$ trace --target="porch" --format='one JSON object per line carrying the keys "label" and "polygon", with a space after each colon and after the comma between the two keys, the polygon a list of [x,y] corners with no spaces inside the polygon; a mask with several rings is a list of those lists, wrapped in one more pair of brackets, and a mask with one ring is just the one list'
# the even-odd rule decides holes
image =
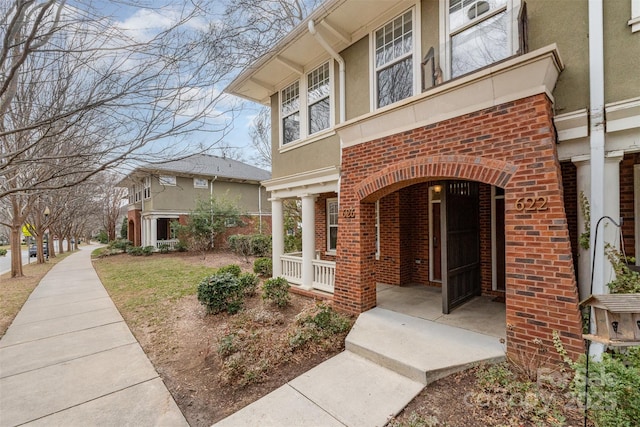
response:
{"label": "porch", "polygon": [[290,253],[280,256],[281,274],[289,283],[297,285],[304,289],[311,290],[317,290],[333,294],[335,282],[335,262],[322,260],[317,256],[311,262],[313,275],[310,287],[305,287],[303,280],[303,261],[302,252]]}

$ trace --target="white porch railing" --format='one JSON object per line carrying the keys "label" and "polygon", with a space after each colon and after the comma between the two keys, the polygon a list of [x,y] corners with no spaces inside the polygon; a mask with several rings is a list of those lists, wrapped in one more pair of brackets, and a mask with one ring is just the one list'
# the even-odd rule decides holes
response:
{"label": "white porch railing", "polygon": [[[317,259],[312,261],[314,275],[313,276],[312,288],[331,293],[334,293],[335,277],[335,262]],[[281,255],[282,275],[290,283],[298,285],[303,285],[302,278],[302,257],[295,254]]]}
{"label": "white porch railing", "polygon": [[156,249],[160,249],[163,245],[167,246],[169,250],[174,250],[179,241],[178,239],[169,239],[167,240],[158,240],[156,243]]}

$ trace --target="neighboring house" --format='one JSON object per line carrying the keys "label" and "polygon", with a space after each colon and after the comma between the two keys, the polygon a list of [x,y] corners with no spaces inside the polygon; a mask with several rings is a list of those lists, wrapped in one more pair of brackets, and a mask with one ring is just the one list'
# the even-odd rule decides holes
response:
{"label": "neighboring house", "polygon": [[[329,0],[229,85],[227,92],[272,107],[272,179],[263,182],[272,197],[274,275],[283,275],[304,289],[330,292],[337,308],[357,314],[376,306],[376,283],[398,285],[415,283],[442,287],[443,310],[446,314],[475,295],[492,295],[506,299],[507,349],[511,355],[538,352],[537,337],[552,355],[552,332],[557,330],[571,355],[583,352],[582,325],[577,303],[591,292],[591,255],[595,249],[594,293],[602,293],[613,274],[603,255],[604,240],[619,246],[619,230],[612,224],[600,225],[598,242],[591,232],[591,252],[578,250],[578,236],[585,230],[577,199],[582,191],[591,203],[591,231],[602,216],[624,219],[622,230],[627,255],[640,253],[640,1],[456,0],[379,1]],[[283,254],[282,200],[302,200],[303,254]]]}
{"label": "neighboring house", "polygon": [[149,164],[137,168],[117,185],[129,188],[129,203],[127,207],[128,229],[128,238],[135,246],[153,246],[159,249],[163,244],[173,248],[177,242],[176,236],[172,235],[171,222],[176,221],[184,222],[191,211],[195,209],[198,200],[209,200],[212,196],[218,198],[226,198],[236,203],[244,215],[245,228],[241,230],[231,224],[229,233],[223,233],[220,237],[241,232],[270,232],[271,222],[271,206],[268,200],[268,193],[259,182],[270,178],[269,172],[235,160],[204,154],[197,154],[184,159],[157,164]]}

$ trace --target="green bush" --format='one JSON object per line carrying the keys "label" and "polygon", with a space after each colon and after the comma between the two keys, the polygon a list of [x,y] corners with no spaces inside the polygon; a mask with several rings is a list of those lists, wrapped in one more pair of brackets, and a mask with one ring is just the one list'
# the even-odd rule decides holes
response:
{"label": "green bush", "polygon": [[240,266],[233,264],[221,267],[217,270],[217,274],[223,274],[227,273],[231,274],[236,277],[239,277],[242,272]]}
{"label": "green bush", "polygon": [[279,277],[277,278],[272,278],[265,281],[262,288],[263,293],[262,295],[263,299],[275,304],[279,307],[282,308],[288,305],[290,301],[290,297],[289,290],[290,286],[287,280],[283,277]]}
{"label": "green bush", "polygon": [[179,252],[186,252],[188,249],[188,247],[186,243],[181,240],[180,240],[176,243],[175,248],[175,250]]}
{"label": "green bush", "polygon": [[300,314],[296,321],[297,327],[293,333],[289,336],[289,343],[292,348],[297,348],[311,341],[320,341],[333,335],[340,334],[348,331],[351,327],[351,323],[350,319],[343,315],[336,312],[327,303],[318,303],[312,309]]}
{"label": "green bush", "polygon": [[106,232],[107,231],[101,230],[95,238],[95,239],[99,241],[99,243],[106,244],[108,243],[108,236]]}
{"label": "green bush", "polygon": [[[632,347],[623,352],[603,353],[601,361],[589,360],[588,410],[589,418],[599,427],[628,427],[637,426],[640,419],[640,347]],[[564,360],[575,372],[571,384],[571,392],[578,398],[580,402],[584,402],[585,392],[586,358],[583,354],[578,361],[574,362],[569,358],[560,341],[558,334],[554,331],[554,345]]]}
{"label": "green bush", "polygon": [[170,246],[167,244],[160,244],[158,250],[159,248],[159,252],[163,254],[166,254],[170,252]]}
{"label": "green bush", "polygon": [[272,237],[260,234],[255,235],[251,236],[251,247],[252,255],[262,257],[269,255],[271,252],[271,238]]}
{"label": "green bush", "polygon": [[142,248],[142,253],[144,256],[148,256],[152,255],[155,249],[155,247],[153,246],[146,246]]}
{"label": "green bush", "polygon": [[7,254],[7,250],[3,248],[0,248],[0,256],[5,256]]}
{"label": "green bush", "polygon": [[198,286],[197,293],[197,297],[199,302],[204,305],[208,314],[216,314],[225,311],[231,314],[235,314],[241,309],[243,304],[244,290],[241,286],[238,277],[228,272],[226,273],[217,273],[211,276],[204,278]]}
{"label": "green bush", "polygon": [[259,281],[258,277],[251,273],[243,273],[238,276],[239,283],[243,291],[244,295],[248,296],[252,296],[256,294],[257,288]]}
{"label": "green bush", "polygon": [[272,277],[272,258],[259,258],[254,261],[254,273],[255,273],[263,277]]}
{"label": "green bush", "polygon": [[132,246],[130,247],[129,247],[127,252],[131,255],[134,256],[140,256],[144,255],[144,249],[140,246]]}
{"label": "green bush", "polygon": [[126,239],[117,239],[109,243],[109,248],[112,249],[119,250],[124,252],[128,252],[126,250],[134,244],[130,241]]}

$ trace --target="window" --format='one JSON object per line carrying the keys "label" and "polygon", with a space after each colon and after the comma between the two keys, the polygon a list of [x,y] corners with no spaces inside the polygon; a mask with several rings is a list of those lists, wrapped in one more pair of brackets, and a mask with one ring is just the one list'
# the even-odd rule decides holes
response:
{"label": "window", "polygon": [[448,28],[450,48],[450,73],[452,78],[466,74],[511,56],[513,44],[511,40],[511,8],[509,4],[519,0],[449,0],[446,26]]}
{"label": "window", "polygon": [[338,217],[339,213],[338,206],[338,199],[334,198],[335,199],[327,199],[327,250],[331,252],[335,252],[337,248],[338,226]]}
{"label": "window", "polygon": [[631,26],[631,31],[636,32],[640,31],[640,0],[631,0],[631,18],[628,22],[628,25]]}
{"label": "window", "polygon": [[159,183],[164,186],[175,186],[176,184],[176,178],[175,176],[165,175],[160,175],[159,178]]}
{"label": "window", "polygon": [[282,132],[281,139],[283,146],[315,134],[332,126],[331,105],[331,62],[326,62],[303,76],[301,80],[296,81],[281,91],[280,96],[281,101],[280,112]]}
{"label": "window", "polygon": [[307,96],[308,112],[308,130],[310,135],[330,127],[330,103],[329,64],[325,63],[320,67],[308,74]]}
{"label": "window", "polygon": [[281,109],[282,119],[283,145],[284,145],[297,140],[300,138],[300,111],[299,88],[299,82],[295,82],[282,91],[282,105]]}
{"label": "window", "polygon": [[374,63],[377,107],[383,107],[406,98],[413,94],[413,63],[414,43],[413,20],[413,11],[409,10],[377,30],[374,35],[375,45]]}
{"label": "window", "polygon": [[133,199],[136,203],[142,200],[142,188],[141,184],[136,184],[132,187],[133,195]]}
{"label": "window", "polygon": [[208,188],[208,181],[207,179],[197,178],[193,178],[194,188]]}
{"label": "window", "polygon": [[149,199],[151,196],[151,178],[152,177],[148,176],[144,178],[144,189],[143,191],[144,199]]}

